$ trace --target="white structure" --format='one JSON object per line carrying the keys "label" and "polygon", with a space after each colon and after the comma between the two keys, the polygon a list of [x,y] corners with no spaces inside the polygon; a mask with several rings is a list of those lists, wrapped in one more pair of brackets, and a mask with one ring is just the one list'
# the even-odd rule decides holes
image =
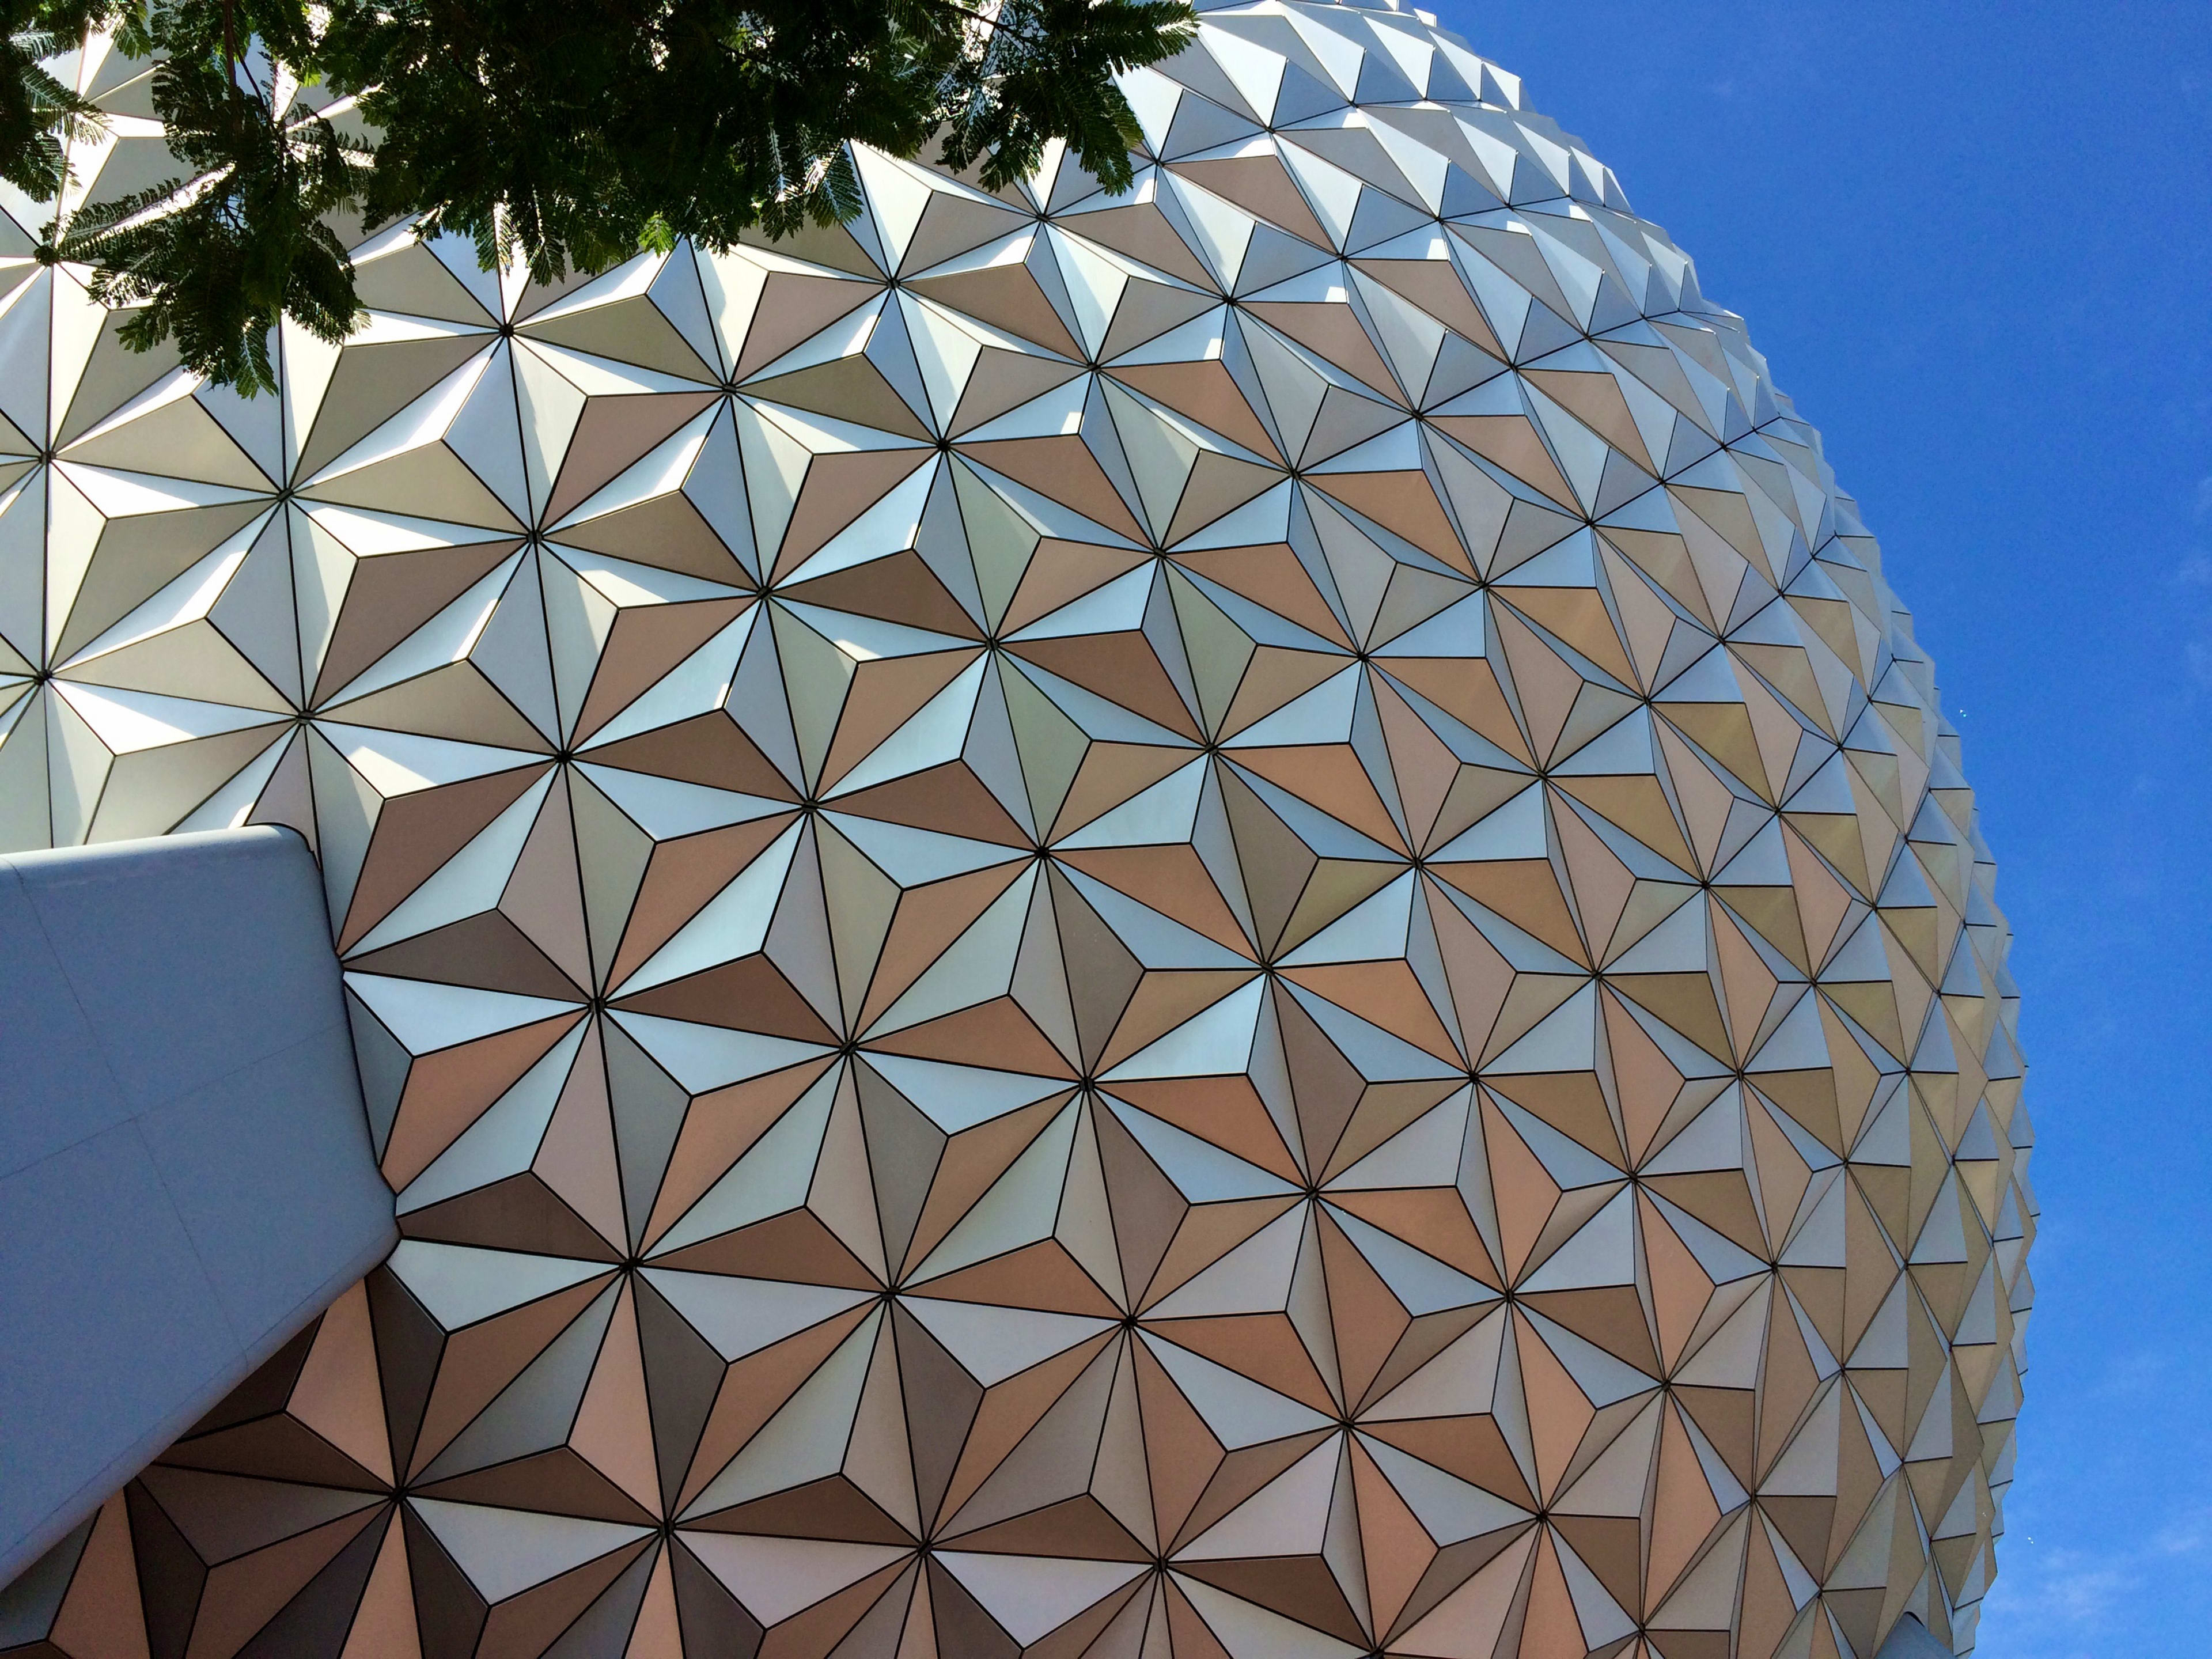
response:
{"label": "white structure", "polygon": [[[343,351],[286,335],[282,398],[241,403],[123,351],[68,271],[7,266],[0,356],[0,831],[21,845],[253,821],[296,825],[319,854],[378,1152],[406,1237],[387,1265],[151,1470],[43,1581],[42,1632],[137,1583],[164,1652],[264,1639],[283,1652],[892,1655],[1871,1657],[1893,1638],[1969,1648],[2009,1471],[2031,1218],[2006,929],[1931,673],[1854,507],[1742,331],[1602,166],[1425,15],[1295,0],[1211,8],[1194,48],[1127,83],[1146,141],[1135,191],[1110,200],[1064,160],[998,198],[928,167],[861,155],[866,211],[847,228],[710,258],[685,246],[550,292],[395,229],[356,251],[370,322]],[[127,118],[88,187],[142,178],[160,140]],[[137,68],[93,53],[82,84],[127,114]]]}

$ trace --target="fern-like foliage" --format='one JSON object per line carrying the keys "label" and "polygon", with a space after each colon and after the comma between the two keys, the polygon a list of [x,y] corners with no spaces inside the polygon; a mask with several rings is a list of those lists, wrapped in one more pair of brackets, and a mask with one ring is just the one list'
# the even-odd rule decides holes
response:
{"label": "fern-like foliage", "polygon": [[[1195,29],[1185,0],[0,0],[0,177],[47,198],[64,192],[67,149],[100,113],[42,62],[95,28],[113,28],[125,52],[158,58],[153,94],[181,168],[165,184],[57,218],[48,256],[90,264],[96,296],[138,309],[122,335],[139,349],[173,338],[189,368],[249,393],[274,386],[269,333],[285,316],[325,339],[343,338],[358,315],[350,265],[331,221],[349,214],[369,228],[401,220],[471,238],[485,265],[520,261],[541,282],[597,270],[685,236],[719,250],[755,228],[775,236],[851,217],[861,206],[851,145],[912,157],[927,149],[999,189],[1036,167],[1055,138],[1110,190],[1127,187],[1137,124],[1114,76],[1173,54]],[[289,94],[309,84],[331,119]]]}
{"label": "fern-like foliage", "polygon": [[50,71],[47,62],[75,48],[90,29],[110,22],[113,8],[97,0],[0,0],[0,178],[37,200],[57,196],[69,181],[64,145],[88,141],[97,131],[99,109]]}

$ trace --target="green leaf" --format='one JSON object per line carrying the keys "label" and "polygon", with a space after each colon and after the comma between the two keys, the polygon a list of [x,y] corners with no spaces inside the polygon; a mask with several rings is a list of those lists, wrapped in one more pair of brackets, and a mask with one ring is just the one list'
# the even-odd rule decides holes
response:
{"label": "green leaf", "polygon": [[[52,230],[58,256],[94,265],[93,291],[107,303],[143,307],[122,334],[141,349],[172,339],[194,370],[250,392],[275,384],[267,339],[283,317],[326,338],[342,338],[358,317],[349,261],[331,223],[340,215],[469,237],[485,264],[520,264],[541,283],[605,269],[688,237],[711,249],[851,218],[863,204],[851,146],[935,158],[1000,189],[1036,168],[1056,138],[1110,191],[1129,186],[1137,125],[1114,76],[1175,53],[1192,37],[1194,14],[1176,0],[0,0],[11,26],[0,74],[0,175],[47,198],[61,190],[64,140],[98,114],[38,65],[52,42],[112,26],[128,51],[160,56],[154,94],[180,172],[164,185],[86,210]],[[279,85],[314,85],[352,100],[374,154],[349,148],[330,123],[277,97]]]}

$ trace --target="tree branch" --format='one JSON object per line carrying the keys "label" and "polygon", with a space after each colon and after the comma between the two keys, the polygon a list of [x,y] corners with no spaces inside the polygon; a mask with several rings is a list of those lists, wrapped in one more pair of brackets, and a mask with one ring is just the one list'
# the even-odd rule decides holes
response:
{"label": "tree branch", "polygon": [[920,0],[920,3],[963,15],[995,31],[1000,26],[995,17],[985,14],[956,0]]}

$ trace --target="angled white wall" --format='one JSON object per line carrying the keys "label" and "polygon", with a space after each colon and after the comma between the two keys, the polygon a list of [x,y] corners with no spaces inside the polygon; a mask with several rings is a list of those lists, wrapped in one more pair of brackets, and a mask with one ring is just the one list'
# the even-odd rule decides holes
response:
{"label": "angled white wall", "polygon": [[373,1161],[317,869],[302,841],[287,830],[259,828],[0,858],[0,1584],[12,1579],[389,1250],[395,1237],[392,1195]]}

